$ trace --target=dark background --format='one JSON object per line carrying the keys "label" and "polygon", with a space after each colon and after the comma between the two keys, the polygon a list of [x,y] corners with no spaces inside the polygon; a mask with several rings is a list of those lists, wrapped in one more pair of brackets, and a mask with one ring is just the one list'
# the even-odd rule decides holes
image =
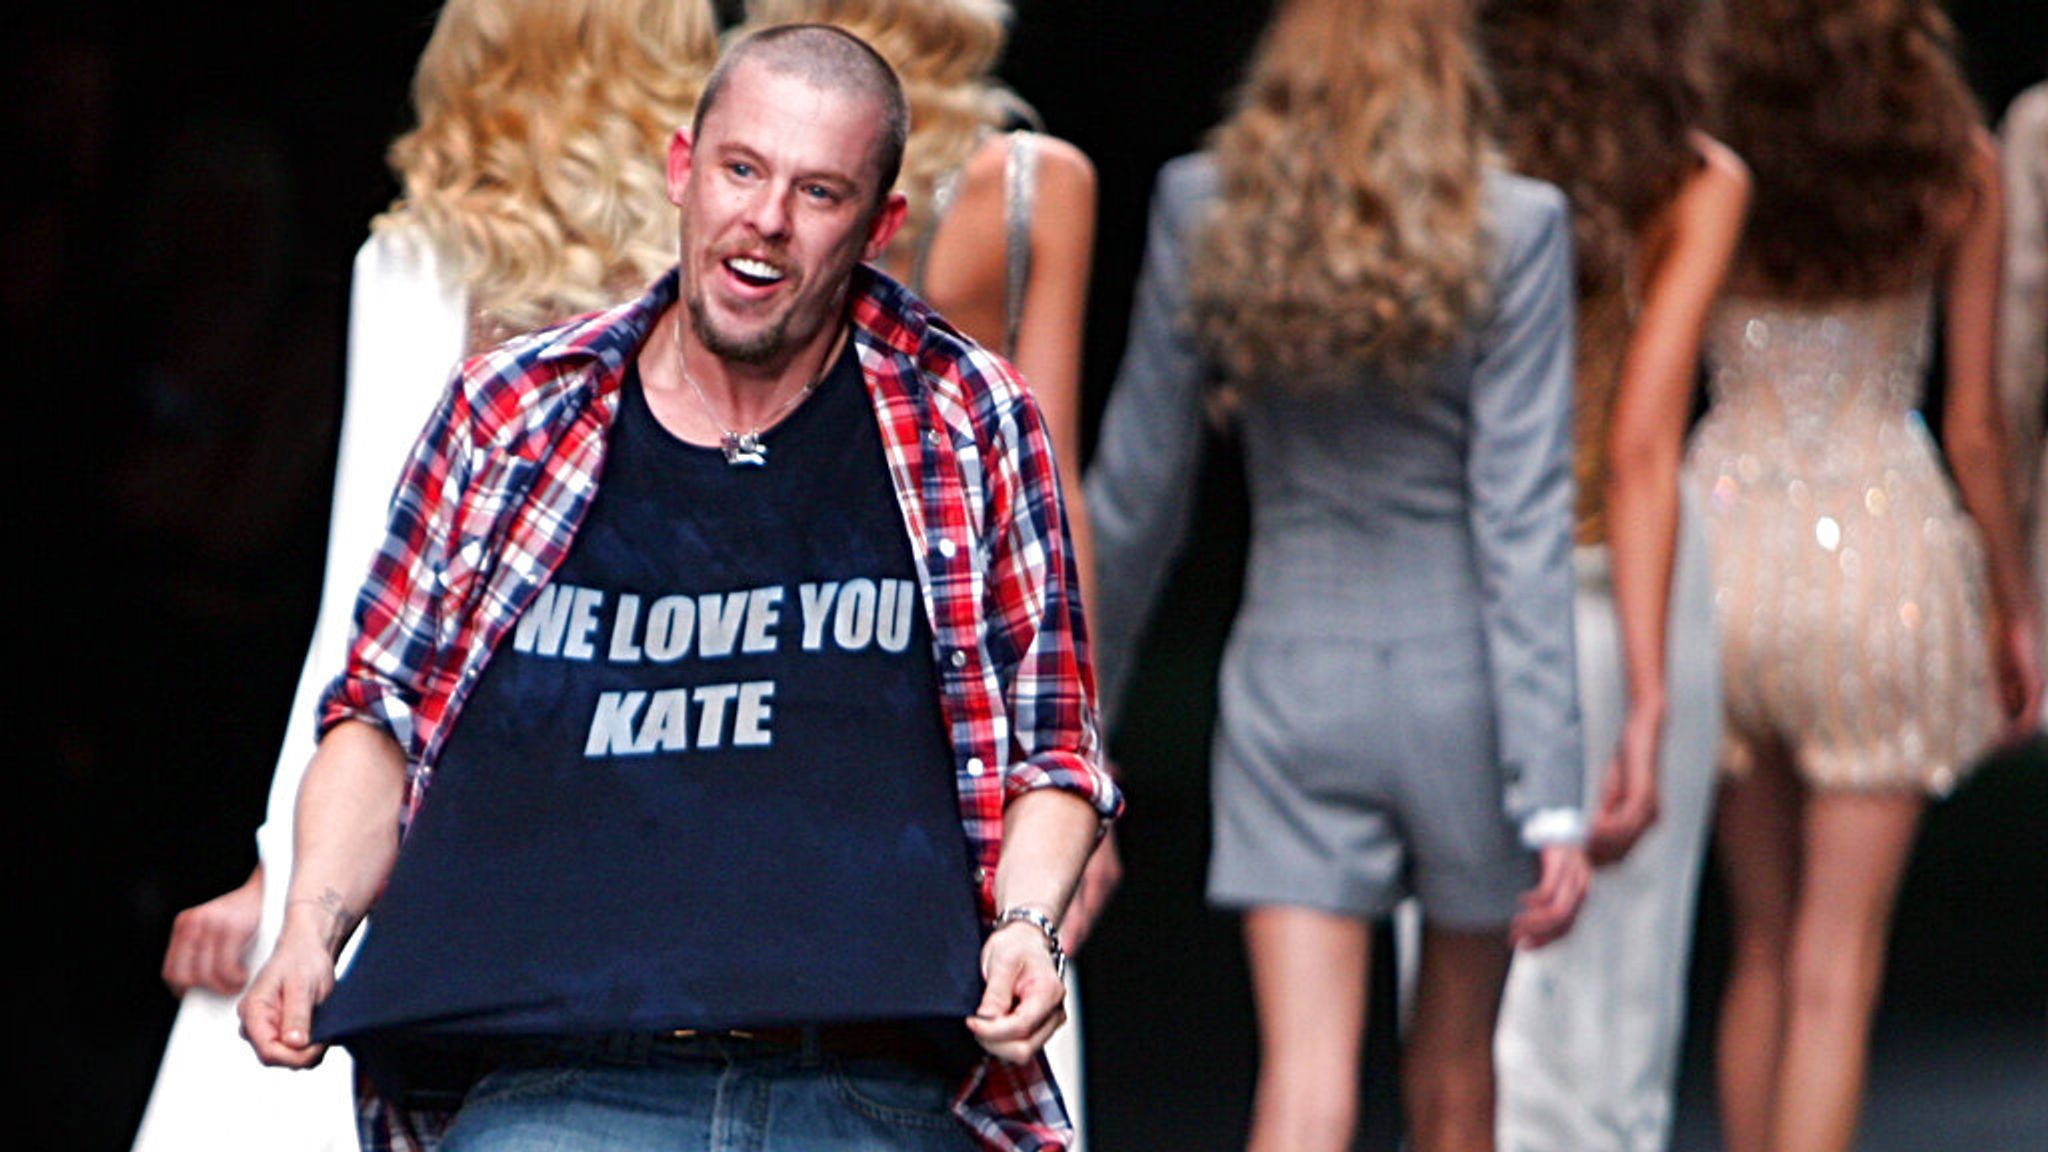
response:
{"label": "dark background", "polygon": [[[407,83],[437,6],[420,0],[321,2],[16,5],[8,15],[0,290],[9,360],[10,535],[22,544],[5,636],[18,668],[10,698],[28,734],[9,802],[8,864],[19,899],[4,1018],[17,1101],[13,1147],[126,1148],[176,1006],[155,975],[172,915],[245,877],[318,587],[340,388],[348,267],[368,221],[396,192],[382,149],[410,120]],[[1082,965],[1095,1149],[1230,1148],[1241,1140],[1255,1055],[1235,920],[1204,908],[1200,894],[1208,831],[1206,761],[1214,668],[1240,579],[1245,510],[1231,445],[1215,444],[1202,479],[1200,525],[1161,610],[1117,750],[1133,813],[1121,831],[1129,877]],[[2036,751],[1991,766],[1931,817],[1902,899],[1878,1047],[1868,1148],[2047,1147],[2048,781]],[[1086,385],[1090,432],[1117,365],[1153,172],[1213,124],[1266,5],[1125,0],[1024,0],[1003,73],[1098,166],[1102,199]],[[2048,62],[2048,5],[2029,0],[1951,4],[1989,118]],[[1718,888],[1703,891],[1679,1146],[1708,1147],[1704,1021],[1724,946]],[[1391,1047],[1376,1014],[1362,1146],[1392,1147]],[[183,371],[227,382],[175,404],[157,384]],[[1958,1129],[1972,1108],[1993,1118]]]}

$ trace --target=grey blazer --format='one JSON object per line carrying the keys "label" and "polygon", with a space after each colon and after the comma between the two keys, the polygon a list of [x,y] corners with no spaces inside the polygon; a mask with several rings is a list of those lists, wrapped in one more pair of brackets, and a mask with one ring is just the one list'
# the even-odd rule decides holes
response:
{"label": "grey blazer", "polygon": [[[1564,197],[1550,185],[1496,171],[1485,178],[1484,199],[1493,251],[1489,306],[1457,348],[1428,369],[1421,388],[1373,380],[1317,391],[1262,390],[1250,394],[1240,416],[1253,523],[1247,585],[1233,631],[1375,642],[1483,628],[1505,815],[1518,823],[1537,811],[1580,806],[1582,773],[1573,640],[1571,413],[1573,381],[1571,236]],[[1157,180],[1128,342],[1085,486],[1100,581],[1091,619],[1106,724],[1113,720],[1148,614],[1186,535],[1203,436],[1203,391],[1213,376],[1186,318],[1188,244],[1219,188],[1210,158],[1197,153],[1168,163]]]}

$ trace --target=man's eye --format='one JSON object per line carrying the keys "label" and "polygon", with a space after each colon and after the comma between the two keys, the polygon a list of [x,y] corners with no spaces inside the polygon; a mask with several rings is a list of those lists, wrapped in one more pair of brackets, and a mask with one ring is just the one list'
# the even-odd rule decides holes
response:
{"label": "man's eye", "polygon": [[740,161],[733,161],[728,164],[728,171],[736,177],[749,178],[755,174],[755,169],[751,164]]}
{"label": "man's eye", "polygon": [[822,184],[812,184],[804,186],[803,191],[807,197],[822,202],[832,202],[838,200],[836,190]]}

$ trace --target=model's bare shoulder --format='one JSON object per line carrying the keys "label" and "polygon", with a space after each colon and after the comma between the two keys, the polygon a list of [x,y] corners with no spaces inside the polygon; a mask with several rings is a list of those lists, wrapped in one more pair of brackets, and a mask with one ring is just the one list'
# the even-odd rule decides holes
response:
{"label": "model's bare shoulder", "polygon": [[1719,139],[1701,131],[1693,131],[1690,135],[1692,146],[1701,158],[1702,166],[1687,182],[1689,188],[1694,185],[1711,190],[1714,195],[1725,197],[1733,196],[1746,203],[1753,186],[1753,179],[1748,165],[1733,149]]}
{"label": "model's bare shoulder", "polygon": [[1691,142],[1702,163],[1690,173],[1647,230],[1648,248],[1659,255],[1704,245],[1716,251],[1735,246],[1752,196],[1753,180],[1748,166],[1732,148],[1703,132],[1691,132]]}
{"label": "model's bare shoulder", "polygon": [[1089,157],[1077,145],[1058,137],[1035,132],[1028,133],[1029,145],[1036,153],[1041,191],[1047,194],[1063,191],[1084,194],[1092,199],[1097,185],[1096,169]]}

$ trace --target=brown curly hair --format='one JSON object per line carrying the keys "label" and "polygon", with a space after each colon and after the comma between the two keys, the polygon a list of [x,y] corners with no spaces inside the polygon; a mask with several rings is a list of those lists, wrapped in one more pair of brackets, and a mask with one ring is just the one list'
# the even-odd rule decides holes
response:
{"label": "brown curly hair", "polygon": [[1194,246],[1190,272],[1191,312],[1197,335],[1228,379],[1249,384],[1312,385],[1338,379],[1348,367],[1371,366],[1398,377],[1446,352],[1484,302],[1487,244],[1481,206],[1481,168],[1489,157],[1492,99],[1470,39],[1469,8],[1460,0],[1287,0],[1268,25],[1229,115],[1208,140],[1222,183],[1221,195]]}
{"label": "brown curly hair", "polygon": [[1579,296],[1584,300],[1621,289],[1639,237],[1703,160],[1688,136],[1707,116],[1707,63],[1698,30],[1707,5],[1700,0],[1484,0],[1480,7],[1481,40],[1501,100],[1503,145],[1515,170],[1562,187],[1572,205]]}
{"label": "brown curly hair", "polygon": [[1953,55],[1953,29],[1939,7],[1928,0],[1729,0],[1716,62],[1724,92],[1719,136],[1745,158],[1755,178],[1755,195],[1737,267],[1739,285],[1794,298],[1861,297],[1896,290],[1928,274],[1958,221],[1954,208],[1971,187],[1970,153],[1982,115]]}

